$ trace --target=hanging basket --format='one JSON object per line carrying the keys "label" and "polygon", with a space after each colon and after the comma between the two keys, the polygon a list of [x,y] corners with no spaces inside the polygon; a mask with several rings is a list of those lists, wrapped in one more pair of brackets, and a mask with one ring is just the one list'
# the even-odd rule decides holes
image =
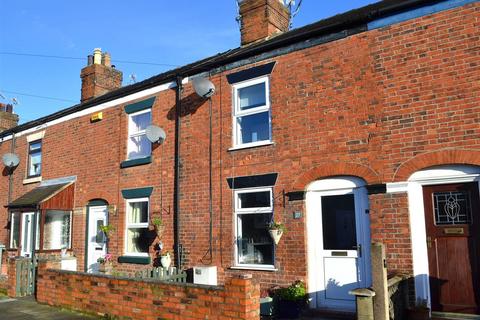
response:
{"label": "hanging basket", "polygon": [[269,232],[270,235],[276,246],[279,242],[283,234],[283,230],[281,229],[270,229]]}

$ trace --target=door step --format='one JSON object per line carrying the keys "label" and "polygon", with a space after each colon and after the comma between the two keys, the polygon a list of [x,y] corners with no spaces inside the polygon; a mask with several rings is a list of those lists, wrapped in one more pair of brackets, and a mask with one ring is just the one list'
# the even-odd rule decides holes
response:
{"label": "door step", "polygon": [[432,319],[436,319],[455,320],[480,320],[480,315],[466,314],[455,313],[439,312],[432,312]]}

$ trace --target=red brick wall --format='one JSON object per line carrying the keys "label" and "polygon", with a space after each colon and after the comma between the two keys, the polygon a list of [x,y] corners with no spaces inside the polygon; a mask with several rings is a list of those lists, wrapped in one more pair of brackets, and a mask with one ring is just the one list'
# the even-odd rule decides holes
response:
{"label": "red brick wall", "polygon": [[260,286],[247,277],[228,279],[223,287],[212,286],[212,287],[154,281],[141,281],[130,279],[61,271],[51,269],[44,263],[40,263],[38,268],[37,297],[38,302],[89,313],[117,317],[121,319],[208,319],[236,319],[255,320],[259,318],[260,294]]}
{"label": "red brick wall", "polygon": [[[282,192],[304,190],[311,181],[332,175],[356,175],[371,183],[385,183],[405,180],[415,171],[432,165],[458,163],[479,164],[480,106],[478,93],[480,89],[479,36],[480,4],[476,3],[284,55],[260,63],[277,61],[271,76],[271,92],[273,145],[243,150],[227,151],[232,146],[231,87],[224,76],[239,69],[220,73],[210,77],[217,89],[212,99],[213,113],[213,261],[209,261],[208,249],[208,159],[209,105],[194,94],[190,84],[186,86],[182,96],[181,140],[181,242],[186,250],[186,266],[216,264],[222,281],[233,273],[234,243],[232,192],[225,183],[227,177],[279,172],[278,181],[274,188],[275,204],[275,219],[284,222],[288,230],[276,249],[276,272],[252,272],[264,285],[289,283],[307,276],[306,259],[307,249],[305,223],[306,210],[302,201],[283,203]],[[127,117],[121,105],[103,111],[104,120],[91,124],[88,115],[46,128],[44,143],[43,179],[76,175],[73,251],[82,259],[84,252],[85,207],[90,199],[102,198],[117,206],[117,211],[109,217],[116,230],[109,245],[115,258],[123,253],[125,205],[119,190],[147,186],[154,186],[151,202],[152,216],[163,216],[167,228],[163,239],[166,249],[173,250],[173,191],[175,91],[167,90],[158,94],[153,109],[153,123],[166,130],[167,138],[163,146],[153,149],[153,164],[123,169],[118,166],[126,157]],[[392,271],[412,272],[410,236],[406,195],[370,195],[373,240],[387,243],[387,262]],[[16,151],[20,156],[21,162],[14,175],[14,199],[37,185],[23,185],[26,161],[26,138],[18,137]],[[7,176],[0,176],[0,203],[7,204]],[[0,227],[0,242],[8,243],[8,229]],[[120,271],[131,271],[140,266],[123,264],[115,267]],[[10,141],[0,144],[0,153],[10,152]],[[293,219],[292,211],[302,211],[302,219]],[[0,217],[6,217],[6,210],[0,205]]]}

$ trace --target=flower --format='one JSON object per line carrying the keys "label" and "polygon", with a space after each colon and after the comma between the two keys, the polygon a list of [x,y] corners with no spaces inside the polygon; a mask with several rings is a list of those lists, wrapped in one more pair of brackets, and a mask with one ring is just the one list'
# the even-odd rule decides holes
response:
{"label": "flower", "polygon": [[112,254],[107,253],[106,255],[97,259],[97,262],[101,264],[111,263],[112,261],[112,256],[113,258]]}

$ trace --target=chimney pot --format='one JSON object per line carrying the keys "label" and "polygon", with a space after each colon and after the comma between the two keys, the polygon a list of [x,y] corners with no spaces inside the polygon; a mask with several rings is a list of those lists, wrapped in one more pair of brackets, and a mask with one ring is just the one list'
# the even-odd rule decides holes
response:
{"label": "chimney pot", "polygon": [[102,52],[100,48],[95,48],[94,51],[94,59],[93,63],[96,64],[101,64],[101,62]]}
{"label": "chimney pot", "polygon": [[104,66],[111,67],[111,57],[109,53],[107,52],[105,52],[102,56],[102,63]]}
{"label": "chimney pot", "polygon": [[92,65],[93,63],[93,55],[88,55],[87,58],[87,66]]}

